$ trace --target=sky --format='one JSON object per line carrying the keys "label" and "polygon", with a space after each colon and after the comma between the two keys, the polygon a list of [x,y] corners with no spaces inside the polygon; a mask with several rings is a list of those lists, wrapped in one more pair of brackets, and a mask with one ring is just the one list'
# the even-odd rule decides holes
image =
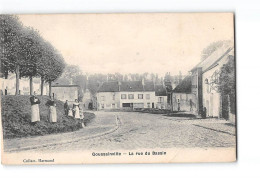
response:
{"label": "sky", "polygon": [[78,65],[83,72],[88,74],[97,73],[101,73],[105,74],[118,72],[123,74],[132,73],[157,73],[162,77],[167,71],[174,75],[180,71],[185,74],[200,61],[202,50],[213,42],[221,40],[234,40],[233,19],[233,14],[229,13],[134,13],[132,14],[69,14],[35,15],[19,15],[20,19],[25,26],[30,26],[38,30],[44,39],[50,42],[63,56],[67,64]]}

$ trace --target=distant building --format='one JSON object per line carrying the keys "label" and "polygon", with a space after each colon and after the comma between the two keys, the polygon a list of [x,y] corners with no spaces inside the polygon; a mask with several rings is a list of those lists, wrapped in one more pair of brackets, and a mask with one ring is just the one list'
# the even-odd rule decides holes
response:
{"label": "distant building", "polygon": [[[152,108],[161,107],[159,108],[164,108],[166,100],[165,99],[165,93],[161,92],[162,96],[156,96],[155,90],[158,89],[162,89],[157,87],[156,86],[153,82],[148,82],[144,83],[143,79],[142,81],[121,81],[123,82],[114,81],[104,82],[99,88],[96,95],[97,99],[97,107],[99,110],[106,109],[119,109],[124,108],[129,109]],[[164,98],[160,101],[159,102],[160,97]],[[160,94],[159,92],[156,94]]]}
{"label": "distant building", "polygon": [[[10,73],[7,78],[8,79],[2,78],[1,79],[1,90],[3,95],[15,95],[16,89],[16,75],[12,73]],[[19,94],[22,95],[30,95],[30,83],[28,78],[21,78],[19,81]],[[40,88],[41,89],[40,79],[38,78],[33,78],[33,91],[35,91],[39,96],[41,92]],[[48,94],[48,85],[44,83],[43,94],[44,95]]]}
{"label": "distant building", "polygon": [[[227,46],[220,48],[214,52],[207,58],[194,67],[191,71],[192,77],[191,87],[191,91],[195,96],[196,101],[195,101],[197,108],[197,114],[202,114],[202,110],[206,110],[206,117],[220,117],[227,118],[225,113],[230,109],[224,109],[222,103],[223,100],[218,90],[218,86],[219,80],[220,70],[223,65],[227,63],[230,58],[234,58],[234,48],[230,46],[226,47]],[[229,119],[234,119],[230,113]]]}
{"label": "distant building", "polygon": [[166,87],[163,85],[155,85],[155,92],[156,104],[156,108],[161,109],[167,109],[168,104],[167,103],[167,96]]}
{"label": "distant building", "polygon": [[77,85],[53,85],[52,88],[52,93],[54,96],[54,98],[64,102],[67,100],[71,103],[75,101],[76,98],[77,100],[79,96],[78,91],[79,86]]}
{"label": "distant building", "polygon": [[190,111],[192,112],[197,111],[197,107],[195,101],[196,101],[196,97],[192,92],[191,94],[192,85],[191,80],[191,76],[187,76],[181,81],[179,85],[176,86],[172,92],[172,105],[173,111]]}

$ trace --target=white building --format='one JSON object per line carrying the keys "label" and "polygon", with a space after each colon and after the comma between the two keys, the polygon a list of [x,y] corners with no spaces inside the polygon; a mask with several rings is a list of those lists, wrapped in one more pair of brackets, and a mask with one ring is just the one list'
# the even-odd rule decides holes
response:
{"label": "white building", "polygon": [[[223,46],[214,52],[207,58],[194,67],[191,71],[197,79],[200,79],[198,85],[192,85],[192,88],[196,89],[197,91],[201,91],[201,93],[195,93],[198,102],[198,106],[206,110],[206,117],[212,117],[225,118],[231,121],[235,120],[235,115],[230,113],[230,109],[224,109],[222,104],[224,99],[223,98],[218,90],[219,79],[221,67],[225,64],[231,59],[234,60],[234,46]],[[198,71],[199,68],[200,74],[195,74],[194,72]],[[197,80],[192,80],[195,81]],[[228,106],[230,105],[225,105]]]}
{"label": "white building", "polygon": [[[97,107],[99,110],[106,109],[115,109],[126,108],[131,109],[150,108],[154,108],[158,107],[162,108],[166,105],[161,103],[164,103],[168,101],[165,98],[166,92],[163,94],[163,92],[159,93],[163,96],[156,96],[155,89],[164,89],[165,91],[165,88],[159,88],[152,82],[148,82],[144,83],[144,81],[126,81],[120,82],[114,81],[110,81],[108,82],[104,82],[99,88],[97,94]],[[163,97],[163,99],[159,101],[160,98]]]}
{"label": "white building", "polygon": [[[1,83],[1,90],[3,94],[11,95],[15,95],[16,89],[16,75],[11,73],[10,72],[7,79],[1,78],[0,77]],[[29,78],[21,78],[19,81],[19,87],[20,95],[30,95],[30,85]],[[33,91],[35,91],[38,95],[41,93],[41,89],[40,78],[33,78]],[[43,93],[43,95],[47,95],[48,93],[48,85],[46,84],[44,84]]]}

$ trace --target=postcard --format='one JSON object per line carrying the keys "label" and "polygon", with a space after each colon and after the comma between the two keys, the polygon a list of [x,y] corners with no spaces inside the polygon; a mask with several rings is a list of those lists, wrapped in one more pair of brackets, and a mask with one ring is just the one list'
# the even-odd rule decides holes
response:
{"label": "postcard", "polygon": [[2,164],[11,165],[66,164],[131,163],[220,162],[235,162],[237,141],[236,128],[236,71],[234,33],[234,13],[112,13],[110,14],[42,14],[0,15],[1,65],[1,122]]}

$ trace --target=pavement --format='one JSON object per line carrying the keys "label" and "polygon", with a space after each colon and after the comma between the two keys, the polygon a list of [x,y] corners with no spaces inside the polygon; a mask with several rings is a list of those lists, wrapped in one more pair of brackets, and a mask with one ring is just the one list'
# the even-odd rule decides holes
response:
{"label": "pavement", "polygon": [[108,150],[129,149],[127,150],[145,148],[195,148],[193,147],[202,148],[236,147],[236,135],[235,126],[224,120],[214,119],[193,119],[167,116],[160,114],[154,114],[134,112],[110,112],[96,111],[96,118],[85,128],[75,132],[51,135],[18,139],[14,139],[4,140],[4,150],[7,152],[20,152],[26,150],[34,152],[50,152],[71,151],[94,150]]}

